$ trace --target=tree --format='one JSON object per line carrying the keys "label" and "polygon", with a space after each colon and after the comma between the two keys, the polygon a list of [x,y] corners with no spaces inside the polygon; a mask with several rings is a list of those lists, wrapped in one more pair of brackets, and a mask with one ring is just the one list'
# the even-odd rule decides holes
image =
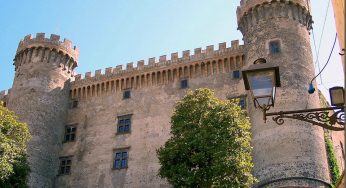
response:
{"label": "tree", "polygon": [[251,154],[252,148],[250,144],[251,134],[249,121],[244,112],[240,108],[236,101],[226,101],[220,100],[214,96],[214,92],[208,89],[196,89],[198,90],[188,92],[182,100],[178,102],[171,118],[171,138],[166,142],[164,146],[158,149],[157,152],[161,167],[158,174],[163,178],[165,178],[175,187],[249,187],[254,183],[255,179],[251,174],[253,167]]}
{"label": "tree", "polygon": [[26,124],[19,121],[15,114],[2,105],[0,100],[0,187],[26,187],[26,177],[29,172],[29,168],[26,159],[26,144],[30,138],[30,134],[28,128]]}

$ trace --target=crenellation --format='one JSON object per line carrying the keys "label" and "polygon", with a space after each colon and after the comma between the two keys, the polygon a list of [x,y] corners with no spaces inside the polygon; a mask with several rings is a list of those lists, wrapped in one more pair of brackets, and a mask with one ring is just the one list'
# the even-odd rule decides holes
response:
{"label": "crenellation", "polygon": [[72,47],[72,41],[70,41],[70,40],[65,38],[63,42],[63,45],[67,48],[71,48],[71,49],[75,47]]}
{"label": "crenellation", "polygon": [[[224,99],[228,96],[236,97],[243,96],[251,126],[253,173],[258,180],[254,187],[330,187],[329,181],[328,166],[322,129],[292,120],[287,120],[284,126],[279,127],[272,121],[263,122],[263,113],[252,105],[252,96],[244,89],[240,71],[260,57],[265,59],[272,64],[280,67],[282,87],[277,89],[276,105],[270,110],[277,111],[319,107],[318,96],[308,94],[304,85],[300,84],[308,82],[314,73],[308,30],[312,22],[310,13],[303,3],[309,0],[241,0],[237,11],[238,17],[238,28],[242,33],[245,46],[234,40],[228,44],[224,42],[214,45],[194,49],[194,54],[188,50],[150,58],[146,62],[142,60],[121,65],[75,75],[74,69],[77,65],[79,50],[67,39],[60,40],[60,36],[52,34],[48,39],[44,33],[37,33],[35,39],[28,35],[20,42],[14,61],[16,74],[11,95],[9,91],[0,91],[0,99],[26,123],[34,134],[28,145],[28,153],[31,172],[28,182],[31,187],[171,187],[168,182],[156,176],[159,169],[156,155],[150,155],[170,137],[171,126],[169,122],[175,104],[187,91],[184,86],[187,80],[188,89],[205,88],[214,89],[217,96]],[[119,154],[113,152],[114,145],[132,147],[125,156],[130,156],[127,168],[115,171],[111,169],[117,162],[113,158]],[[68,175],[59,176],[62,162],[57,159],[64,156],[72,156]],[[130,122],[129,131],[124,134],[119,127],[120,117],[130,114],[131,118],[125,121]],[[271,47],[271,41],[279,41],[279,50],[275,51]],[[77,132],[68,129],[71,122],[76,122],[72,125]],[[298,102],[297,98],[307,99],[304,103]],[[72,137],[71,131],[75,142],[68,143]]]}
{"label": "crenellation", "polygon": [[73,77],[75,77],[75,81],[81,80],[81,76],[82,78],[81,74],[78,74]]}
{"label": "crenellation", "polygon": [[36,33],[36,39],[39,40],[44,40],[45,36],[45,33]]}
{"label": "crenellation", "polygon": [[102,74],[102,69],[97,69],[99,70],[95,70],[95,77],[100,77]]}
{"label": "crenellation", "polygon": [[148,63],[149,61],[148,65],[151,66],[149,65],[154,65],[155,63],[155,57],[151,57],[153,58],[149,58]]}
{"label": "crenellation", "polygon": [[282,1],[272,0],[243,0],[242,2],[241,0],[240,6],[237,7],[237,11],[238,25],[240,21],[240,18],[249,13],[252,9],[256,8],[261,5],[266,4],[285,3],[287,4],[290,3],[303,8],[306,10],[310,10],[312,8],[310,8],[311,6],[309,0],[286,0]]}
{"label": "crenellation", "polygon": [[222,42],[224,43],[219,43],[219,51],[224,51],[226,48],[226,42]]}
{"label": "crenellation", "polygon": [[133,70],[134,66],[133,67],[133,62],[129,62],[131,63],[127,63],[126,68],[127,71]]}
{"label": "crenellation", "polygon": [[186,60],[190,59],[190,50],[186,50],[182,52],[183,56],[183,60]]}
{"label": "crenellation", "polygon": [[122,66],[123,68],[123,65],[117,65],[115,69],[118,71],[119,71],[123,70]]}
{"label": "crenellation", "polygon": [[145,64],[144,60],[141,60],[137,62],[137,68],[142,69],[144,66],[144,62]]}
{"label": "crenellation", "polygon": [[161,63],[167,61],[166,57],[168,56],[164,55],[161,55],[159,58],[159,63]]}
{"label": "crenellation", "polygon": [[206,47],[206,52],[208,55],[213,53],[214,51],[214,45],[210,45]]}
{"label": "crenellation", "polygon": [[[241,32],[245,32],[245,30],[251,29],[257,24],[263,21],[274,18],[285,19],[290,19],[296,22],[305,26],[310,30],[313,22],[312,20],[311,13],[308,8],[307,3],[303,4],[303,0],[298,0],[276,1],[270,0],[266,1],[262,0],[255,1],[251,0],[250,4],[246,4],[245,6],[238,7],[238,28]],[[254,3],[257,6],[253,6]]]}
{"label": "crenellation", "polygon": [[202,48],[195,48],[194,51],[194,55],[196,56],[201,54],[202,52]]}
{"label": "crenellation", "polygon": [[[275,101],[276,105],[272,110],[278,112],[286,110],[306,109],[306,104],[315,109],[319,107],[318,96],[313,94],[308,94],[305,87],[295,83],[308,82],[310,77],[314,75],[313,61],[311,53],[309,32],[312,22],[308,0],[242,0],[240,5],[237,10],[238,28],[242,33],[244,42],[246,48],[244,56],[232,58],[231,68],[238,69],[244,65],[248,66],[258,58],[264,58],[275,66],[280,67],[280,72],[286,73],[280,75],[282,87],[278,93],[280,97]],[[285,127],[275,128],[277,123],[268,121],[265,123],[262,121],[261,112],[252,105],[250,105],[249,114],[252,124],[252,141],[255,152],[253,156],[254,168],[253,172],[255,177],[259,180],[253,187],[329,187],[329,177],[323,137],[323,130],[319,128],[309,126],[305,122],[285,121]],[[274,51],[270,47],[270,41],[279,40],[278,52]],[[296,98],[305,98],[304,104],[297,102]],[[302,180],[301,177],[311,177],[315,178],[308,181]],[[297,158],[303,154],[306,158]],[[305,126],[305,130],[299,129]],[[254,99],[251,96],[247,99]],[[301,97],[304,95],[309,97]],[[283,179],[287,180],[279,182]]]}
{"label": "crenellation", "polygon": [[85,73],[85,79],[91,78],[93,76],[91,74],[93,73],[89,72],[91,71]]}
{"label": "crenellation", "polygon": [[42,47],[46,48],[50,50],[54,50],[54,49],[59,52],[61,52],[70,56],[76,63],[78,60],[79,54],[79,50],[76,46],[72,46],[72,42],[66,38],[62,41],[60,41],[60,36],[58,35],[52,34],[51,33],[50,38],[45,38],[45,33],[37,33],[35,38],[32,38],[32,35],[30,34],[24,37],[24,39],[20,41],[20,42],[17,49],[16,56],[16,57],[27,50],[28,49]]}
{"label": "crenellation", "polygon": [[[230,58],[238,56],[241,57],[243,53],[243,46],[239,44],[239,40],[235,40],[231,42],[231,47],[227,47],[227,42],[219,43],[219,49],[215,50],[213,45],[208,45],[204,51],[202,48],[195,48],[195,54],[191,55],[190,50],[186,50],[182,52],[182,57],[179,57],[179,52],[171,53],[171,59],[167,59],[167,56],[165,55],[160,56],[158,62],[156,62],[156,58],[154,57],[148,59],[148,64],[145,64],[145,61],[143,60],[138,61],[136,67],[134,67],[133,63],[128,63],[125,70],[122,65],[118,65],[110,71],[110,68],[105,70],[105,74],[100,73],[93,76],[84,76],[86,77],[75,81],[83,83],[86,82],[93,82],[94,80],[107,79],[117,77],[126,77],[125,75],[131,76],[141,74],[142,71],[146,72],[150,72],[159,69],[165,69],[176,66],[175,64],[188,64],[198,61],[203,61],[203,59],[214,58],[221,56],[225,56],[225,58],[231,57]],[[89,81],[83,81],[85,80],[91,80]],[[179,65],[177,66],[183,66]]]}
{"label": "crenellation", "polygon": [[239,47],[239,40],[234,40],[232,41],[231,42],[231,48],[234,49],[238,49]]}
{"label": "crenellation", "polygon": [[109,67],[105,69],[105,75],[111,75],[113,72],[113,68],[111,67]]}
{"label": "crenellation", "polygon": [[176,53],[171,53],[171,61],[173,62],[178,61],[179,57],[178,56],[178,52],[174,52]]}
{"label": "crenellation", "polygon": [[60,38],[60,35],[52,34],[50,36],[50,40],[53,42],[59,42]]}
{"label": "crenellation", "polygon": [[31,34],[29,34],[25,36],[23,41],[22,41],[19,43],[30,41],[32,38]]}

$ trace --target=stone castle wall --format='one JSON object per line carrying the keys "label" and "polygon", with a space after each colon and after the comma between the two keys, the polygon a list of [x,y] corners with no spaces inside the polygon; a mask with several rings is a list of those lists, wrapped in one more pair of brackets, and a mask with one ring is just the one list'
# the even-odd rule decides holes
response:
{"label": "stone castle wall", "polygon": [[[310,43],[309,31],[312,22],[310,12],[305,9],[303,2],[305,1],[244,1],[251,4],[245,4],[238,8],[238,12],[244,12],[238,19],[239,30],[243,33],[245,50],[245,61],[250,64],[259,58],[264,58],[269,62],[279,67],[280,73],[281,87],[276,89],[276,95],[275,106],[268,112],[273,112],[302,109],[319,108],[319,100],[317,92],[311,95],[307,93],[307,87],[314,75],[314,71],[313,60]],[[252,125],[252,141],[254,148],[253,163],[254,161],[254,175],[260,180],[254,187],[279,187],[283,186],[312,187],[328,187],[330,181],[329,176],[329,172],[322,128],[300,121],[284,119],[285,123],[280,126],[270,119],[265,124],[262,117],[262,112],[251,105],[249,108],[249,113]],[[273,42],[280,48],[279,52],[273,54],[271,46]]]}
{"label": "stone castle wall", "polygon": [[[243,48],[236,43],[236,47],[226,48],[226,44],[223,43],[224,48],[214,51],[200,53],[198,58],[194,56],[185,60],[164,61],[142,67],[130,68],[123,70],[116,69],[113,73],[106,70],[106,74],[101,75],[99,70],[93,78],[88,72],[83,80],[78,78],[71,84],[71,100],[79,100],[78,107],[69,110],[66,125],[75,125],[77,129],[77,141],[64,143],[60,156],[73,156],[73,165],[71,174],[57,177],[57,187],[157,187],[171,187],[166,181],[158,177],[159,164],[155,151],[166,142],[170,136],[170,119],[175,103],[185,95],[188,89],[195,89],[203,87],[215,89],[217,96],[223,99],[244,96],[244,90],[242,80],[237,78],[233,78],[233,71],[243,68]],[[114,151],[126,148],[129,153],[128,168],[120,170],[113,170]],[[131,132],[126,134],[117,134],[117,117],[131,114]],[[179,87],[181,79],[187,79],[189,88],[184,90]],[[123,90],[130,90],[132,96],[128,99],[123,99]]]}
{"label": "stone castle wall", "polygon": [[33,39],[30,35],[20,42],[14,61],[16,73],[11,92],[7,95],[3,92],[2,98],[5,98],[8,108],[16,113],[23,122],[27,123],[32,137],[28,144],[28,159],[31,170],[28,183],[30,187],[53,187],[58,170],[59,162],[59,152],[61,148],[65,122],[68,106],[68,100],[70,84],[73,68],[77,66],[76,60],[78,59],[78,50],[72,46],[68,40],[64,40],[64,42],[60,42],[58,35],[53,35],[49,38],[44,38],[44,34],[40,33]]}
{"label": "stone castle wall", "polygon": [[[59,41],[60,37],[56,35],[46,38],[39,32],[34,39],[28,35],[20,42],[14,61],[16,73],[12,90],[0,92],[0,100],[5,101],[8,108],[16,112],[22,120],[28,124],[33,137],[28,146],[30,166],[32,167],[29,183],[31,187],[169,187],[167,182],[157,176],[159,165],[155,152],[170,136],[170,119],[175,103],[184,96],[187,90],[205,87],[214,89],[218,97],[222,99],[248,96],[247,110],[252,122],[254,174],[260,181],[254,187],[303,186],[318,187],[329,187],[328,169],[322,129],[297,121],[286,120],[284,125],[279,126],[270,120],[263,124],[262,113],[259,109],[254,109],[252,99],[244,89],[242,78],[233,78],[233,71],[238,71],[250,65],[255,59],[262,58],[280,67],[281,83],[282,87],[277,89],[277,99],[273,111],[314,108],[319,107],[318,95],[308,95],[306,86],[314,74],[309,34],[312,22],[308,0],[242,0],[237,10],[238,26],[244,37],[244,45],[239,45],[239,41],[232,41],[230,48],[224,43],[220,43],[216,51],[213,46],[195,49],[193,56],[188,50],[183,52],[181,57],[176,53],[172,53],[169,61],[165,55],[159,57],[158,61],[151,57],[146,65],[143,60],[137,62],[137,67],[132,63],[127,64],[125,70],[120,66],[107,68],[104,72],[97,70],[94,74],[87,72],[84,77],[75,74],[74,69],[77,65],[79,50],[69,40]],[[128,167],[120,170],[113,169],[114,152],[118,150],[128,150]],[[119,117],[125,115],[131,115],[131,132],[124,134],[117,134],[117,124]],[[71,173],[64,175],[58,175],[59,157],[68,157],[72,158]],[[65,126],[76,126],[76,140],[71,142],[64,142]],[[279,43],[280,53],[271,55],[270,42]],[[188,80],[188,89],[179,88],[182,80]],[[130,91],[131,97],[125,100],[122,95],[126,91]]]}

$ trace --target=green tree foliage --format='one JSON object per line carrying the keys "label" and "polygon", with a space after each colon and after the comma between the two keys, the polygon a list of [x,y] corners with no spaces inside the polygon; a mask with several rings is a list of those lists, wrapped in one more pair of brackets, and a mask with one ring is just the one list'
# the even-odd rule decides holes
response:
{"label": "green tree foliage", "polygon": [[[26,124],[20,122],[13,112],[4,107],[0,101],[0,187],[24,187],[26,180],[26,176],[29,170],[26,160],[26,144],[30,138],[30,134],[28,128]],[[23,186],[18,185],[16,186],[9,184],[14,180],[18,183],[24,182]]]}
{"label": "green tree foliage", "polygon": [[19,157],[14,160],[13,167],[13,172],[8,178],[4,180],[0,180],[0,187],[3,188],[27,188],[27,175],[29,174],[30,170],[29,166],[27,162],[27,158],[26,155],[20,155]]}
{"label": "green tree foliage", "polygon": [[337,184],[340,177],[340,169],[336,158],[334,149],[332,141],[329,136],[328,133],[325,133],[325,140],[327,153],[329,166],[331,175],[332,183],[334,187]]}
{"label": "green tree foliage", "polygon": [[249,187],[254,183],[255,179],[251,174],[253,167],[251,154],[252,148],[250,144],[251,134],[249,121],[244,112],[240,108],[236,101],[226,101],[220,100],[214,96],[214,92],[208,89],[197,89],[188,93],[176,106],[171,121],[171,133],[172,137],[165,143],[165,145],[157,150],[158,157],[161,165],[159,172],[160,176],[167,179],[174,187]]}

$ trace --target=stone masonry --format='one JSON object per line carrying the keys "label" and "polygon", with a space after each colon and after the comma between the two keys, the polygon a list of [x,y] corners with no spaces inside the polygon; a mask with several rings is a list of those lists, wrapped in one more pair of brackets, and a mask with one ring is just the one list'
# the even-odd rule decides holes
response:
{"label": "stone masonry", "polygon": [[[182,57],[173,52],[169,60],[165,55],[158,58],[150,58],[146,64],[143,60],[137,62],[137,66],[129,62],[125,69],[121,65],[103,70],[96,70],[94,74],[88,72],[83,76],[74,72],[78,62],[79,50],[68,40],[61,41],[57,34],[45,39],[45,33],[38,33],[35,38],[28,35],[19,44],[14,61],[16,74],[11,90],[0,93],[0,100],[3,100],[8,108],[16,112],[22,121],[28,123],[33,138],[28,145],[29,160],[32,171],[29,180],[29,187],[85,188],[100,187],[104,188],[117,187],[141,188],[146,187],[171,187],[165,180],[158,177],[159,162],[155,152],[170,136],[170,119],[175,103],[184,96],[188,89],[195,89],[204,87],[214,89],[218,98],[225,99],[240,97],[247,98],[246,108],[251,119],[254,171],[254,175],[260,180],[252,187],[330,187],[330,179],[322,128],[292,120],[285,120],[285,124],[280,126],[269,120],[264,124],[261,111],[254,108],[251,96],[245,91],[243,81],[239,72],[249,66],[258,58],[263,58],[280,67],[281,82],[282,87],[277,89],[276,105],[273,111],[313,108],[319,107],[319,99],[317,95],[308,95],[306,86],[314,74],[309,34],[312,22],[308,0],[242,0],[237,10],[238,28],[243,34],[244,45],[239,45],[239,40],[232,41],[230,46],[221,42],[216,50],[212,45],[205,48],[196,48],[193,54],[188,50],[182,52]],[[126,168],[116,168],[115,160],[119,151],[126,151]],[[122,117],[130,117],[130,126],[128,132],[120,132],[119,125]],[[66,137],[71,131],[68,127],[73,127],[74,137]],[[189,88],[180,88],[185,80]],[[130,94],[127,99],[125,93]]]}

